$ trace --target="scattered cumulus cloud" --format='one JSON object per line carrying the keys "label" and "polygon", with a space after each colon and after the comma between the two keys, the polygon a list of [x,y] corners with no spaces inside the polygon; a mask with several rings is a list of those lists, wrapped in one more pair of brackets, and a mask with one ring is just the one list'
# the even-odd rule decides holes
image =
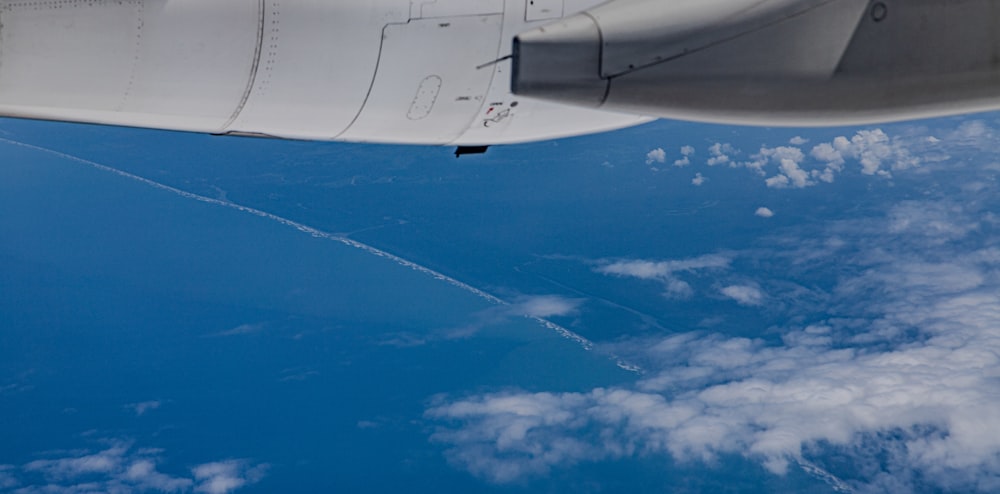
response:
{"label": "scattered cumulus cloud", "polygon": [[410,348],[422,346],[428,343],[428,338],[426,335],[411,333],[391,333],[384,336],[377,344],[381,346],[391,346],[397,348]]}
{"label": "scattered cumulus cloud", "polygon": [[259,333],[265,330],[267,326],[265,323],[255,323],[253,324],[242,324],[227,330],[222,331],[212,334],[212,336],[226,337],[227,336],[239,336]]}
{"label": "scattered cumulus cloud", "polygon": [[691,183],[695,186],[700,186],[704,184],[708,179],[704,177],[701,173],[696,173],[695,177],[692,179]]}
{"label": "scattered cumulus cloud", "polygon": [[155,400],[141,402],[129,404],[125,406],[125,408],[134,412],[138,416],[142,416],[146,413],[150,411],[158,409],[162,406],[162,402]]}
{"label": "scattered cumulus cloud", "polygon": [[596,272],[611,276],[629,277],[647,280],[655,280],[661,282],[665,288],[664,295],[670,298],[684,299],[690,297],[694,294],[694,290],[689,283],[680,278],[681,274],[693,275],[701,271],[716,271],[728,269],[731,262],[731,257],[718,254],[712,254],[689,259],[661,261],[637,260],[625,260],[603,261],[595,268]]}
{"label": "scattered cumulus cloud", "polygon": [[278,378],[278,382],[300,382],[308,380],[321,375],[319,371],[313,369],[293,368],[282,369]]}
{"label": "scattered cumulus cloud", "polygon": [[[975,150],[991,152],[1000,146],[1000,133],[982,120],[965,121],[953,130],[939,130],[936,135],[927,129],[914,127],[901,129],[897,135],[891,135],[881,128],[857,130],[853,135],[842,135],[806,148],[811,141],[801,136],[790,138],[788,145],[773,147],[763,146],[747,159],[737,159],[743,152],[730,143],[716,142],[708,147],[705,164],[712,166],[725,165],[732,168],[744,168],[764,177],[766,186],[776,189],[801,189],[835,181],[838,175],[855,166],[861,174],[891,179],[894,173],[948,160],[962,150]],[[681,148],[681,157],[673,163],[678,167],[689,166],[695,151],[691,145]],[[703,183],[704,178],[699,175],[692,181],[696,185]],[[661,156],[666,159],[665,151]]]}
{"label": "scattered cumulus cloud", "polygon": [[849,138],[843,136],[835,138],[831,143],[823,143],[813,148],[811,155],[819,161],[825,162],[838,171],[842,168],[847,158],[857,160],[861,165],[861,173],[869,175],[891,176],[891,171],[905,170],[920,165],[920,159],[911,155],[905,140],[898,138],[892,139],[881,129],[858,131],[853,137]]}
{"label": "scattered cumulus cloud", "polygon": [[758,287],[747,285],[730,285],[721,289],[721,293],[727,297],[735,301],[741,305],[750,306],[758,306],[762,305],[764,299],[764,295]]}
{"label": "scattered cumulus cloud", "polygon": [[571,299],[559,296],[545,295],[547,296],[538,296],[524,297],[514,302],[507,308],[507,312],[513,315],[542,318],[571,315],[576,312],[583,300],[577,299]]}
{"label": "scattered cumulus cloud", "polygon": [[912,236],[917,234],[927,240],[939,243],[960,239],[979,228],[979,224],[975,219],[965,217],[963,206],[949,201],[941,201],[930,204],[918,201],[904,201],[891,208],[889,215],[889,233]]}
{"label": "scattered cumulus cloud", "polygon": [[195,491],[210,494],[225,494],[261,480],[267,469],[267,465],[253,465],[244,460],[226,460],[228,461],[217,462],[200,465],[192,469],[193,474],[196,482]]}
{"label": "scattered cumulus cloud", "polygon": [[766,207],[759,207],[755,212],[756,216],[764,218],[770,218],[774,216],[774,212],[770,209]]}
{"label": "scattered cumulus cloud", "polygon": [[[538,319],[541,323],[548,318],[575,315],[584,300],[553,295],[537,295],[535,296],[519,296],[509,303],[495,306],[477,313],[468,325],[447,331],[445,339],[457,339],[471,337],[486,327],[504,322],[514,318],[525,317]],[[396,346],[400,346],[410,342],[413,338],[402,339]],[[436,337],[432,335],[428,337],[421,337],[420,344]],[[398,334],[393,340],[399,340]]]}
{"label": "scattered cumulus cloud", "polygon": [[0,465],[0,489],[10,489],[20,485],[13,473],[15,467],[12,465]]}
{"label": "scattered cumulus cloud", "polygon": [[72,494],[96,492],[122,493],[129,492],[153,492],[176,493],[205,492],[211,494],[227,494],[241,487],[259,482],[263,477],[268,465],[253,463],[247,460],[229,460],[198,465],[189,470],[190,475],[164,473],[158,469],[163,460],[163,450],[135,448],[133,442],[121,440],[106,440],[103,449],[96,451],[80,451],[32,461],[20,467],[10,465],[0,466],[0,488],[7,489],[17,487],[16,494],[50,493],[59,494]]}
{"label": "scattered cumulus cloud", "polygon": [[932,144],[937,144],[943,142],[970,148],[986,151],[993,151],[1000,140],[1000,134],[983,120],[970,120],[965,121],[952,131],[947,133],[943,140],[930,135],[933,139]]}
{"label": "scattered cumulus cloud", "polygon": [[656,163],[665,163],[666,159],[666,154],[665,150],[661,148],[657,148],[648,152],[646,156],[646,164],[649,165]]}
{"label": "scattered cumulus cloud", "polygon": [[142,490],[149,490],[165,492],[183,492],[189,489],[193,482],[187,478],[174,477],[157,471],[156,462],[151,459],[138,459],[129,464],[122,477],[128,483],[137,487]]}
{"label": "scattered cumulus cloud", "polygon": [[[426,418],[436,424],[431,440],[446,446],[449,462],[493,483],[509,483],[580,463],[663,454],[680,461],[714,461],[723,455],[740,454],[780,476],[795,467],[816,475],[842,491],[906,493],[918,491],[995,492],[1000,490],[1000,392],[1000,252],[979,224],[984,215],[944,199],[900,203],[882,218],[863,218],[833,225],[824,235],[842,247],[816,254],[812,233],[786,242],[792,252],[759,252],[759,263],[786,263],[788,259],[811,256],[810,264],[831,267],[843,276],[827,294],[823,308],[793,307],[778,341],[695,332],[622,342],[614,350],[641,362],[647,373],[632,385],[565,393],[508,391],[439,399],[426,410]],[[650,280],[668,280],[682,270],[680,262],[619,261],[600,264],[599,273]],[[726,296],[750,305],[762,303],[766,296],[753,284],[733,284],[721,289]],[[726,265],[701,259],[687,261],[691,266]]]}
{"label": "scattered cumulus cloud", "polygon": [[31,382],[31,377],[37,372],[33,369],[19,373],[11,378],[0,381],[0,396],[7,394],[13,394],[28,391],[34,389],[34,385]]}
{"label": "scattered cumulus cloud", "polygon": [[803,151],[796,147],[781,146],[774,148],[762,147],[759,152],[752,156],[750,161],[736,163],[732,165],[749,169],[762,176],[766,176],[769,168],[773,165],[777,168],[777,174],[765,179],[766,186],[773,188],[803,188],[815,185],[817,180],[828,182],[833,181],[832,172],[825,170],[807,170],[801,167],[806,158]]}
{"label": "scattered cumulus cloud", "polygon": [[36,460],[24,465],[24,471],[40,473],[49,481],[64,481],[92,474],[107,474],[121,470],[125,459],[125,455],[131,447],[127,442],[117,442],[108,448],[99,452],[79,456],[51,459]]}
{"label": "scattered cumulus cloud", "polygon": [[705,269],[724,269],[729,267],[731,260],[728,256],[717,254],[711,254],[688,259],[662,261],[630,260],[604,261],[595,271],[604,274],[631,277],[643,279],[662,279],[672,276],[678,272],[690,272]]}
{"label": "scattered cumulus cloud", "polygon": [[732,161],[732,156],[739,152],[729,143],[716,143],[709,147],[709,157],[706,163],[709,166],[714,166],[728,164]]}
{"label": "scattered cumulus cloud", "polygon": [[691,157],[697,152],[693,146],[684,146],[680,148],[681,157],[673,162],[674,166],[679,167],[683,167],[691,165]]}

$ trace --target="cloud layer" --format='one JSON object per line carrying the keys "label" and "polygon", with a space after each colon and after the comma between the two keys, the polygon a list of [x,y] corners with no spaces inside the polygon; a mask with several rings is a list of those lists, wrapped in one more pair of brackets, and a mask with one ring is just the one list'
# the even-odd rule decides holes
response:
{"label": "cloud layer", "polygon": [[[756,151],[745,151],[730,142],[715,142],[704,149],[705,159],[703,163],[709,167],[721,167],[747,169],[762,177],[767,187],[777,189],[801,189],[834,182],[840,174],[854,170],[864,175],[890,179],[897,173],[944,161],[956,154],[971,150],[992,151],[1000,142],[1000,133],[982,120],[964,121],[952,129],[938,130],[936,135],[927,129],[919,127],[897,127],[894,135],[880,128],[861,129],[850,135],[843,135],[809,146],[810,139],[798,136],[789,139],[788,144],[774,147],[762,146]],[[683,167],[695,163],[692,159],[698,152],[694,146],[686,145],[680,148],[679,157],[673,162],[675,166]],[[657,148],[646,154],[646,164],[661,164],[668,162],[668,153],[662,148]],[[708,179],[698,172],[691,184],[698,186],[703,185]]]}
{"label": "cloud layer", "polygon": [[0,489],[18,494],[50,494],[155,492],[174,493],[203,492],[209,494],[226,494],[262,480],[268,465],[253,463],[247,460],[229,460],[198,465],[191,468],[188,475],[168,474],[158,470],[162,457],[162,450],[135,448],[132,441],[116,440],[103,440],[104,447],[97,451],[76,451],[33,461],[19,467],[8,465],[0,466]]}
{"label": "cloud layer", "polygon": [[[921,491],[994,492],[1000,489],[1000,324],[1000,257],[995,230],[996,186],[981,174],[964,177],[934,198],[898,201],[880,218],[855,218],[771,241],[782,248],[674,261],[617,260],[600,263],[595,270],[606,275],[660,281],[670,292],[684,292],[684,273],[724,271],[736,256],[751,257],[761,273],[824,272],[838,283],[817,293],[822,304],[774,304],[755,281],[717,285],[720,293],[746,306],[786,310],[783,326],[771,329],[777,338],[744,338],[708,333],[689,333],[616,343],[612,349],[648,371],[635,385],[571,393],[506,391],[438,401],[425,414],[438,425],[431,440],[447,445],[449,461],[475,475],[499,483],[513,482],[584,462],[663,454],[682,461],[709,461],[733,453],[759,462],[776,475],[799,467],[838,488],[869,492],[908,492]],[[904,169],[914,163],[881,133],[860,135],[832,147],[841,157],[862,160],[863,173]],[[980,143],[987,131],[977,128],[963,130],[965,138]],[[792,151],[776,151],[768,156],[794,161],[799,158]],[[974,190],[956,204],[950,194],[958,190]],[[988,184],[969,188],[965,182]]]}
{"label": "cloud layer", "polygon": [[694,294],[694,290],[688,282],[682,279],[682,275],[693,275],[699,272],[724,270],[730,267],[731,260],[728,256],[717,254],[710,254],[689,259],[660,261],[638,260],[606,260],[599,263],[595,271],[607,275],[660,281],[664,286],[664,295],[670,298],[689,298]]}

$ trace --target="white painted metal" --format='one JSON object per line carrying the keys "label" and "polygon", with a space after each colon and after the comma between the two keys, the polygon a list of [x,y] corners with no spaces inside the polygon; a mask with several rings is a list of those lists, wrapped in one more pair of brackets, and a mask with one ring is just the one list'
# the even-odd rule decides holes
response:
{"label": "white painted metal", "polygon": [[[0,59],[4,65],[0,72],[0,94],[4,102],[16,102],[24,107],[73,108],[85,105],[99,111],[118,111],[125,104],[139,43],[138,38],[140,1],[100,2],[93,7],[79,1],[65,5],[47,2],[28,2],[4,3],[0,12]],[[101,36],[77,36],[84,33],[106,33]],[[86,10],[94,15],[80,15]]]}
{"label": "white painted metal", "polygon": [[[208,5],[202,0],[185,0],[168,2],[137,2],[140,8],[130,30],[134,37],[135,59],[123,59],[123,63],[132,63],[132,74],[122,111],[126,115],[141,116],[144,125],[155,125],[158,115],[170,115],[182,121],[186,117],[195,117],[211,125],[213,131],[220,131],[237,113],[250,86],[249,82],[254,70],[259,43],[258,26],[261,13],[261,4],[237,0],[214,0]],[[73,39],[89,39],[85,35]],[[89,102],[79,102],[82,107]]]}
{"label": "white painted metal", "polygon": [[254,68],[258,40],[260,4],[243,0],[177,0],[166,2],[131,0],[87,0],[39,1],[25,0],[0,4],[0,113],[7,115],[214,132],[221,131],[239,108]]}
{"label": "white painted metal", "polygon": [[504,0],[413,0],[411,8],[411,19],[418,19],[465,16],[471,15],[502,14],[504,10]]}
{"label": "white painted metal", "polygon": [[[538,24],[525,22],[525,0],[0,0],[0,115],[219,133],[257,134],[288,138],[420,143],[492,143],[537,140],[633,125],[645,119],[525,100],[488,128],[483,118],[497,118],[488,108],[494,100],[513,103],[509,89],[509,62],[479,67],[510,52],[510,40],[519,32]],[[601,0],[546,0],[544,18],[555,14],[554,5],[577,11],[597,4]]]}
{"label": "white painted metal", "polygon": [[447,144],[457,139],[466,130],[482,104],[492,80],[492,70],[475,68],[498,57],[503,15],[474,15],[413,20],[405,24],[393,24],[385,27],[381,54],[374,84],[359,118],[340,138],[353,141],[391,141],[405,143]]}
{"label": "white painted metal", "polygon": [[224,130],[228,132],[262,133],[280,137],[323,140],[332,139],[346,130],[361,111],[373,80],[381,48],[383,27],[390,23],[405,23],[409,18],[409,0],[367,0],[363,2],[348,2],[321,0],[268,0],[265,4],[260,60],[249,98],[236,120]]}
{"label": "white painted metal", "polygon": [[527,0],[526,5],[525,20],[529,22],[558,19],[564,16],[564,4],[563,0]]}
{"label": "white painted metal", "polygon": [[217,133],[248,133],[290,138],[461,145],[519,142],[608,130],[647,121],[643,114],[719,122],[826,125],[879,121],[1000,108],[1000,0],[140,0],[0,0],[0,116],[51,119]]}

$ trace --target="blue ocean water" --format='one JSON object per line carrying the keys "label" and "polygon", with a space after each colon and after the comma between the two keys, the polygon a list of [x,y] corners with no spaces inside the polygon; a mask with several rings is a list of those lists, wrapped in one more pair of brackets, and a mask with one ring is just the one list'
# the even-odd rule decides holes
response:
{"label": "blue ocean water", "polygon": [[[927,414],[939,422],[926,425],[885,404],[886,396],[923,399],[951,380],[949,366],[928,359],[918,374],[905,367],[924,354],[953,349],[952,341],[935,346],[934,327],[917,316],[942,304],[968,304],[974,346],[990,346],[996,216],[993,122],[943,120],[890,127],[881,136],[852,129],[752,129],[664,122],[604,135],[491,149],[485,156],[456,159],[444,148],[289,142],[5,120],[0,169],[0,430],[0,492],[107,479],[107,471],[61,479],[35,462],[80,457],[126,443],[128,462],[155,456],[159,472],[190,480],[198,466],[239,459],[248,492],[664,492],[845,492],[855,485],[876,492],[963,490],[966,480],[936,479],[932,467],[908,465],[903,441],[943,438],[933,427],[956,416]],[[825,162],[807,153],[840,137],[844,161],[832,184],[816,178],[807,187],[770,188],[764,179],[780,173],[776,161],[756,172],[745,163],[787,145],[804,154],[795,164],[819,173]],[[690,401],[702,408],[694,417],[730,427],[705,458],[671,450],[669,433],[705,432],[656,422]],[[662,402],[625,407],[647,426],[632,431],[580,397],[609,387]],[[752,447],[773,428],[791,437],[783,454],[796,461],[781,475]],[[522,399],[506,408],[431,417],[428,411],[448,402],[472,408],[495,395]],[[546,459],[546,446],[580,438],[581,459]],[[904,418],[868,427],[842,421],[881,409]],[[551,426],[536,407],[553,401],[577,416]],[[989,402],[982,369],[970,370],[968,396]],[[495,473],[524,464],[541,458],[544,467],[499,482]],[[701,372],[704,379],[656,388],[656,377]],[[583,340],[575,340],[522,315],[533,310]],[[676,336],[688,344],[666,358],[650,350]],[[729,162],[709,166],[710,149],[723,142]],[[672,165],[686,144],[696,150],[688,166]],[[896,376],[911,388],[865,388]],[[607,267],[632,261],[634,274],[609,273]],[[774,415],[790,419],[790,432],[768,422]],[[935,404],[935,410],[964,410],[970,403]],[[861,159],[880,161],[880,170],[864,172]],[[211,491],[197,478],[183,490]],[[754,401],[765,388],[779,393],[771,400]],[[838,408],[845,392],[861,405]],[[724,269],[696,265],[721,258]],[[903,370],[871,362],[902,361]],[[249,474],[258,463],[267,467],[259,478]],[[664,162],[645,154],[659,146]],[[612,453],[621,440],[634,450]],[[518,419],[541,420],[519,430]],[[688,292],[669,293],[678,280]],[[124,463],[111,470],[127,479]],[[815,379],[798,388],[800,374]]]}
{"label": "blue ocean water", "polygon": [[[632,378],[605,355],[595,353],[528,318],[499,314],[495,303],[398,262],[241,211],[191,199],[45,152],[6,145],[0,180],[0,375],[18,387],[0,395],[0,464],[24,464],[52,452],[94,447],[95,441],[125,438],[140,447],[164,449],[166,473],[182,474],[191,466],[226,458],[250,458],[270,465],[268,477],[247,491],[269,492],[462,490],[479,484],[446,465],[439,446],[430,444],[421,418],[427,401],[436,394],[490,387],[584,390],[596,383],[611,385]],[[155,402],[155,409],[136,414],[133,404]]]}
{"label": "blue ocean water", "polygon": [[[852,216],[878,212],[887,195],[897,195],[891,184],[844,179],[821,189],[774,190],[747,173],[705,172],[710,182],[701,188],[690,185],[696,168],[678,168],[663,163],[656,172],[643,162],[641,153],[653,143],[668,148],[725,141],[747,150],[733,159],[746,159],[765,143],[781,143],[796,135],[792,129],[753,129],[665,121],[616,133],[493,149],[485,156],[454,159],[447,148],[351,145],[224,138],[124,129],[112,134],[95,127],[71,127],[73,138],[52,135],[42,123],[18,122],[18,133],[27,141],[61,150],[71,149],[97,161],[209,197],[222,197],[329,231],[347,234],[476,286],[499,292],[514,290],[519,294],[554,294],[598,300],[586,307],[577,331],[593,340],[609,340],[644,332],[683,331],[701,327],[705,320],[729,314],[731,333],[768,324],[757,310],[743,310],[709,300],[673,303],[656,291],[636,291],[629,280],[615,280],[593,272],[594,262],[611,259],[680,259],[759,247],[763,235],[843,217],[845,197],[849,197]],[[754,216],[755,209],[766,204],[782,213],[765,221]],[[816,141],[849,132],[846,128],[814,131]]]}

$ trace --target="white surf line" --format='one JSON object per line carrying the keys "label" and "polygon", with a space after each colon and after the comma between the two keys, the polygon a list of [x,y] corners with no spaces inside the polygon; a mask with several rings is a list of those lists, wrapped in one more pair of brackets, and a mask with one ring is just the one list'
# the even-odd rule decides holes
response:
{"label": "white surf line", "polygon": [[87,165],[94,168],[136,181],[157,189],[169,192],[182,197],[247,213],[288,226],[317,238],[322,238],[338,242],[393,261],[401,265],[433,277],[438,280],[446,282],[496,304],[509,305],[502,300],[490,294],[443,274],[382,250],[340,235],[329,233],[277,215],[229,201],[204,196],[179,189],[121,170],[61,152],[8,139],[0,138],[2,142],[46,153]]}
{"label": "white surf line", "polygon": [[[0,137],[0,141],[12,145],[41,152],[86,165],[96,169],[136,181],[157,189],[172,193],[181,197],[228,208],[247,213],[285,225],[315,237],[334,241],[392,261],[400,265],[442,281],[498,305],[509,306],[509,303],[491,294],[429,268],[377,248],[340,235],[329,233],[271,213],[225,200],[212,198],[189,192],[140,176],[105,165],[55,150]],[[575,342],[589,352],[595,346],[590,340],[550,321],[538,317],[528,316],[563,337]],[[627,365],[619,359],[618,366],[627,369]]]}
{"label": "white surf line", "polygon": [[855,492],[848,484],[834,475],[814,464],[801,458],[795,460],[802,470],[811,475],[825,482],[837,492],[847,494]]}

